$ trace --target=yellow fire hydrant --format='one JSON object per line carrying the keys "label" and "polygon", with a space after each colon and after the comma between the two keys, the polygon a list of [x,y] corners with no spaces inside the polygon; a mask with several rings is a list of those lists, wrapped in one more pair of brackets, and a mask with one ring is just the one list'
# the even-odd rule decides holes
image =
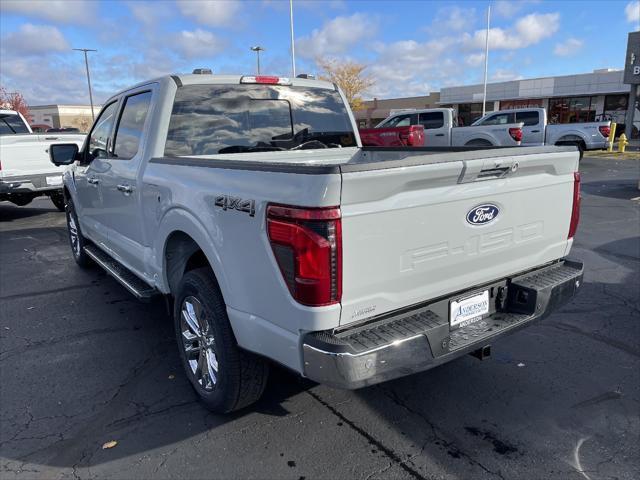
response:
{"label": "yellow fire hydrant", "polygon": [[626,147],[629,143],[625,134],[624,133],[620,135],[618,142],[618,153],[624,153]]}

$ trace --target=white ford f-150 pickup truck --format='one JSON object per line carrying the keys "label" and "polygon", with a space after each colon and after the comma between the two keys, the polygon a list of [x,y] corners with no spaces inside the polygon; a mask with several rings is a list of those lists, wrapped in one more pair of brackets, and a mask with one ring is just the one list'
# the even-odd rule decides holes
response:
{"label": "white ford f-150 pickup truck", "polygon": [[494,126],[519,122],[523,122],[522,146],[561,145],[574,145],[579,149],[581,157],[585,150],[603,149],[608,147],[608,138],[610,134],[610,121],[557,124],[548,124],[546,108],[524,108],[520,109],[502,110],[488,114],[474,122],[473,126]]}
{"label": "white ford f-150 pickup truck", "polygon": [[267,380],[269,361],[277,362],[310,379],[343,388],[357,388],[427,369],[468,353],[488,354],[488,344],[546,315],[571,298],[581,285],[583,265],[567,258],[578,223],[579,195],[578,153],[574,146],[491,149],[361,148],[355,121],[340,91],[333,84],[315,80],[199,74],[162,77],[122,91],[106,102],[81,151],[72,143],[51,146],[51,160],[58,165],[72,165],[63,173],[69,238],[75,260],[81,267],[96,261],[139,299],[163,294],[172,306],[177,344],[187,376],[203,402],[214,411],[229,412],[258,400]]}
{"label": "white ford f-150 pickup truck", "polygon": [[467,146],[520,146],[523,135],[523,123],[519,121],[512,121],[490,126],[458,126],[455,111],[450,108],[435,108],[431,109],[404,110],[395,112],[376,126],[375,128],[382,128],[399,127],[411,125],[422,125],[424,129],[424,145],[428,147]]}
{"label": "white ford f-150 pickup truck", "polygon": [[49,159],[48,149],[50,144],[63,141],[75,142],[79,147],[83,143],[85,135],[53,133],[34,134],[23,116],[18,112],[10,110],[0,110],[0,201],[9,201],[20,206],[29,204],[36,196],[48,196],[59,210],[64,211],[64,201],[62,193],[62,174],[63,168],[52,165]]}

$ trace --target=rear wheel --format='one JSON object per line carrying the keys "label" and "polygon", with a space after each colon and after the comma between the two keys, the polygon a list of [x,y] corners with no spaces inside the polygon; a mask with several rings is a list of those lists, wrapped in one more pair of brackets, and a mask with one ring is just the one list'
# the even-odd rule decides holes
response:
{"label": "rear wheel", "polygon": [[11,196],[9,200],[13,203],[18,206],[25,206],[32,202],[34,196],[29,194],[16,194]]}
{"label": "rear wheel", "polygon": [[186,374],[199,397],[206,407],[217,413],[227,413],[247,406],[258,400],[264,390],[268,376],[268,363],[263,359],[239,348],[230,325],[222,295],[210,269],[200,268],[186,273],[178,286],[174,304],[174,323],[179,352]]}
{"label": "rear wheel", "polygon": [[64,197],[62,193],[56,193],[58,192],[50,194],[50,198],[55,207],[61,212],[65,212],[65,202]]}
{"label": "rear wheel", "polygon": [[85,268],[91,265],[91,260],[85,252],[84,247],[86,244],[86,240],[82,235],[77,217],[72,200],[69,198],[66,208],[66,214],[69,240],[72,251],[73,258],[79,266]]}
{"label": "rear wheel", "polygon": [[486,147],[490,147],[492,146],[491,142],[488,141],[483,139],[475,139],[466,143],[465,146],[473,146]]}
{"label": "rear wheel", "polygon": [[579,157],[580,161],[583,158],[584,152],[586,149],[586,144],[581,140],[568,140],[564,141],[559,141],[554,145],[559,146],[576,146],[579,152]]}

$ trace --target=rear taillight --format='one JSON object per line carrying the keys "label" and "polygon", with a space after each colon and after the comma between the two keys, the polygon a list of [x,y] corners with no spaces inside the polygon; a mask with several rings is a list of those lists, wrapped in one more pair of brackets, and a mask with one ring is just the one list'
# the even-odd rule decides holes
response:
{"label": "rear taillight", "polygon": [[606,138],[608,138],[610,134],[611,130],[609,125],[605,125],[603,126],[599,126],[599,130],[602,136]]}
{"label": "rear taillight", "polygon": [[580,172],[574,172],[574,181],[573,198],[571,218],[570,223],[568,237],[569,239],[573,238],[577,230],[579,222],[580,214],[580,204],[581,200],[580,189]]}
{"label": "rear taillight", "polygon": [[514,128],[509,128],[509,135],[517,142],[521,142],[522,138],[522,129],[518,127]]}
{"label": "rear taillight", "polygon": [[342,259],[341,214],[339,207],[323,208],[305,208],[277,205],[270,205],[267,209],[267,227],[268,235],[275,257],[284,279],[294,299],[303,305],[318,306],[340,303],[342,288]]}

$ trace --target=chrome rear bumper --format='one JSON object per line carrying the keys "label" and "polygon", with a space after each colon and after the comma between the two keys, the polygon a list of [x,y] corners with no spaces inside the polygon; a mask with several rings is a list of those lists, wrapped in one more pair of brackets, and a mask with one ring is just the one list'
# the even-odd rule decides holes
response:
{"label": "chrome rear bumper", "polygon": [[[517,276],[503,279],[471,290],[490,289],[492,308],[485,318],[465,327],[451,330],[447,319],[434,312],[437,303],[448,302],[454,295],[436,302],[372,319],[365,324],[338,331],[311,332],[304,336],[302,345],[305,376],[315,381],[340,388],[354,389],[422,371],[447,362],[491,343],[499,337],[518,330],[547,315],[572,298],[582,284],[583,264],[579,262],[564,260]],[[457,292],[456,297],[465,292]]]}

